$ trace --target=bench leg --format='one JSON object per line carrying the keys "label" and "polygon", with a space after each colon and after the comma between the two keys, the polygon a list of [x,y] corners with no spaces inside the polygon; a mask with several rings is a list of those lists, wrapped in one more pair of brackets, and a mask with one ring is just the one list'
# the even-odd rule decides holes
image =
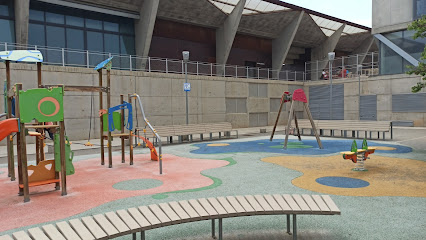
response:
{"label": "bench leg", "polygon": [[136,240],[137,237],[135,232],[134,234],[133,232],[132,236],[132,240]]}
{"label": "bench leg", "polygon": [[219,139],[221,139],[222,135],[221,136],[221,132],[219,132]]}
{"label": "bench leg", "polygon": [[287,219],[287,232],[290,236],[291,235],[290,226],[290,215],[288,214],[286,215]]}
{"label": "bench leg", "polygon": [[145,231],[141,231],[141,240],[145,240]]}
{"label": "bench leg", "polygon": [[219,218],[219,240],[222,240],[223,238],[222,223],[222,218]]}
{"label": "bench leg", "polygon": [[297,240],[297,227],[296,214],[293,214],[293,240]]}
{"label": "bench leg", "polygon": [[383,132],[383,140],[385,140],[385,132]]}
{"label": "bench leg", "polygon": [[210,133],[210,140],[212,140],[212,133]]}
{"label": "bench leg", "polygon": [[216,239],[215,232],[215,219],[212,219],[212,238],[215,239]]}
{"label": "bench leg", "polygon": [[200,141],[203,141],[203,134],[200,134]]}

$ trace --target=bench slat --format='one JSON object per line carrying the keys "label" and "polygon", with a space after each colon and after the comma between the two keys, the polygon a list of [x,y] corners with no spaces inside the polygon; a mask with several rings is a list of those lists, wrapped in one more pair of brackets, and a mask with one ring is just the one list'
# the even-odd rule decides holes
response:
{"label": "bench slat", "polygon": [[321,195],[322,198],[327,205],[331,211],[331,213],[338,214],[340,214],[340,210],[339,209],[329,195]]}
{"label": "bench slat", "polygon": [[311,212],[311,209],[309,207],[300,195],[296,194],[293,194],[292,196],[295,201],[300,208],[303,212]]}
{"label": "bench slat", "polygon": [[125,224],[115,212],[108,212],[104,215],[119,232],[121,235],[125,235],[126,234],[130,231],[129,227]]}
{"label": "bench slat", "polygon": [[198,201],[207,212],[210,216],[218,215],[217,211],[213,208],[209,202],[204,198],[200,199],[198,199]]}
{"label": "bench slat", "polygon": [[130,230],[136,230],[140,228],[141,226],[131,217],[127,211],[123,210],[119,210],[118,209],[117,214],[120,218],[127,226]]}
{"label": "bench slat", "polygon": [[327,205],[319,195],[312,195],[313,200],[314,200],[322,212],[330,212],[330,210]]}
{"label": "bench slat", "polygon": [[28,229],[28,232],[31,237],[35,240],[50,240],[40,228],[37,227],[35,228]]}
{"label": "bench slat", "polygon": [[4,236],[0,236],[0,240],[14,240],[8,235],[2,235]]}
{"label": "bench slat", "polygon": [[129,208],[127,211],[140,226],[140,227],[144,228],[148,228],[152,226],[152,225],[142,214],[138,209],[134,208]]}
{"label": "bench slat", "polygon": [[320,208],[319,208],[315,202],[311,197],[311,196],[304,194],[302,194],[302,197],[308,205],[312,212],[321,212]]}
{"label": "bench slat", "polygon": [[67,222],[63,221],[56,223],[56,226],[59,231],[60,231],[67,240],[79,240],[81,239],[78,235],[71,227]]}
{"label": "bench slat", "polygon": [[254,197],[250,195],[246,195],[244,196],[245,198],[253,208],[257,214],[257,212],[262,212],[264,211],[260,204],[256,201]]}
{"label": "bench slat", "polygon": [[273,209],[261,195],[255,195],[254,197],[255,199],[261,206],[264,210],[266,212],[273,212]]}
{"label": "bench slat", "polygon": [[97,239],[107,239],[108,235],[102,229],[93,219],[92,217],[88,216],[82,218],[82,221],[85,225],[95,237]]}
{"label": "bench slat", "polygon": [[170,202],[168,203],[169,205],[179,217],[180,219],[185,220],[190,218],[190,217],[185,211],[179,204],[180,203],[178,203],[174,201],[175,202]]}
{"label": "bench slat", "polygon": [[170,206],[166,203],[160,203],[159,205],[160,207],[163,211],[168,217],[171,221],[179,221],[179,223],[181,219]]}
{"label": "bench slat", "polygon": [[119,234],[119,232],[103,214],[98,214],[93,216],[94,219],[103,230],[106,233],[110,236],[114,236],[118,234]]}
{"label": "bench slat", "polygon": [[292,210],[292,211],[296,211],[300,212],[302,211],[301,209],[294,200],[291,196],[292,195],[286,194],[281,195],[283,196],[284,200],[285,200]]}
{"label": "bench slat", "polygon": [[32,240],[30,236],[28,236],[28,234],[24,231],[18,231],[20,232],[16,232],[12,233],[13,238],[17,240]]}
{"label": "bench slat", "polygon": [[197,200],[196,200],[193,199],[188,201],[189,203],[200,216],[204,218],[209,216],[208,212],[199,204]]}
{"label": "bench slat", "polygon": [[240,204],[245,210],[245,211],[249,213],[253,213],[256,211],[253,208],[246,199],[242,196],[237,196],[235,197]]}
{"label": "bench slat", "polygon": [[226,215],[227,213],[227,212],[223,207],[218,201],[216,198],[209,198],[207,199],[209,202],[219,215]]}
{"label": "bench slat", "polygon": [[237,216],[237,212],[228,201],[225,197],[218,197],[217,199],[219,202],[223,207],[227,213],[231,216]]}
{"label": "bench slat", "polygon": [[170,220],[167,216],[166,213],[163,212],[158,205],[154,204],[150,205],[148,207],[152,212],[161,222],[161,223],[165,224],[170,222]]}
{"label": "bench slat", "polygon": [[282,196],[277,194],[274,194],[273,196],[274,198],[280,206],[284,211],[290,211],[292,210],[285,200],[284,200]]}
{"label": "bench slat", "polygon": [[63,236],[54,225],[50,224],[42,226],[42,228],[47,236],[51,239],[60,240],[66,240]]}
{"label": "bench slat", "polygon": [[237,213],[241,213],[245,212],[244,208],[241,205],[236,199],[236,198],[232,196],[230,196],[226,197],[226,198],[231,205],[236,211]]}
{"label": "bench slat", "polygon": [[141,206],[138,208],[141,213],[145,218],[152,226],[156,225],[160,225],[161,223],[161,222],[151,211],[147,206]]}
{"label": "bench slat", "polygon": [[283,210],[271,195],[264,195],[263,197],[272,208],[275,211],[281,211]]}
{"label": "bench slat", "polygon": [[196,219],[201,219],[201,217],[196,211],[189,203],[188,201],[178,201],[179,205],[183,208],[188,215],[195,220]]}
{"label": "bench slat", "polygon": [[78,219],[73,219],[69,221],[69,222],[72,227],[77,233],[82,240],[91,240],[95,239],[93,235],[92,234],[82,222]]}

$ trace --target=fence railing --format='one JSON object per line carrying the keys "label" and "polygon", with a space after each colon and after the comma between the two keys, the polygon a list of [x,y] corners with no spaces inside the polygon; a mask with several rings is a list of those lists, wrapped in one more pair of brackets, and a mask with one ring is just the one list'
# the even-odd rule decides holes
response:
{"label": "fence railing", "polygon": [[[379,74],[379,57],[378,52],[370,52],[370,53],[345,56],[337,58],[332,61],[331,69],[331,73],[330,72],[330,62],[327,60],[306,62],[305,65],[306,80],[322,80],[321,75],[324,70],[329,77],[330,74],[335,78],[345,78],[356,77],[360,74],[363,76],[373,76]],[[347,73],[345,73],[341,70],[347,70]]]}
{"label": "fence railing", "polygon": [[[39,50],[44,55],[44,64],[52,65],[93,68],[99,63],[107,58],[113,56],[112,65],[112,69],[134,71],[157,72],[166,73],[185,74],[185,64],[183,60],[148,57],[82,50],[63,48],[32,45],[24,45],[0,42],[0,51],[5,51],[19,49]],[[258,79],[293,81],[299,81],[318,80],[322,70],[319,66],[327,66],[323,68],[328,69],[328,64],[323,61],[305,62],[305,71],[292,71],[286,70],[276,71],[266,68],[253,67],[200,62],[189,61],[187,68],[188,74],[192,75],[213,76],[218,76],[239,78]],[[354,75],[358,74],[356,70],[356,65],[363,64],[363,70],[360,74],[373,75],[379,74],[377,70],[378,66],[378,53],[370,53],[365,56],[361,55],[350,56],[337,59],[333,62],[333,74],[336,74],[341,66],[345,67]]]}

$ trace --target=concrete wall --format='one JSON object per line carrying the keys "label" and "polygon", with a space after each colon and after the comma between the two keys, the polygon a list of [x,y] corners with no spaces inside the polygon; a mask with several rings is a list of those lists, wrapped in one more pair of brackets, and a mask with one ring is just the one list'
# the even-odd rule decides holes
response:
{"label": "concrete wall", "polygon": [[[308,83],[236,78],[228,78],[190,75],[188,78],[192,88],[189,94],[189,123],[196,123],[220,122],[225,121],[231,122],[234,128],[250,127],[249,114],[268,114],[267,124],[274,125],[278,113],[277,110],[271,111],[271,99],[279,99],[284,91],[292,92],[298,88],[303,88],[309,98],[309,86],[328,84],[328,81],[307,82]],[[120,71],[112,70],[111,75],[111,106],[119,105],[119,95],[123,94],[136,93],[142,97],[145,112],[147,117],[153,125],[185,124],[186,115],[185,110],[185,94],[183,90],[184,75],[172,74]],[[361,95],[377,95],[377,120],[401,120],[414,121],[414,126],[426,126],[426,113],[422,112],[396,113],[392,111],[392,94],[411,94],[411,87],[420,81],[420,77],[403,74],[373,77],[361,77]],[[92,125],[91,138],[97,138],[99,130],[98,112],[99,108],[97,93],[86,93],[66,92],[64,104],[67,134],[72,140],[88,138],[90,117],[92,117]],[[43,65],[42,70],[43,84],[88,85],[98,85],[98,73],[92,69],[52,66]],[[334,79],[333,84],[344,84],[344,119],[358,119],[358,79]],[[11,63],[11,70],[12,84],[23,83],[24,90],[36,87],[36,66],[32,64],[23,64]],[[226,100],[230,98],[246,99],[246,112],[241,113],[227,113]],[[261,97],[251,96],[249,90],[251,84],[267,85],[266,91],[263,87]],[[285,108],[280,117],[280,125],[286,124],[288,116],[289,104],[286,104]],[[295,106],[296,113],[299,118],[306,118],[302,104],[297,102]],[[0,76],[5,76],[5,65],[0,63]],[[3,93],[0,97],[1,112],[3,112]],[[139,126],[144,126],[139,110]],[[104,97],[104,108],[106,108],[106,97]],[[104,76],[104,86],[106,83],[106,76]],[[91,98],[93,110],[91,114]],[[273,109],[279,109],[275,105]]]}
{"label": "concrete wall", "polygon": [[413,5],[413,0],[372,0],[372,34],[396,31],[406,29],[408,25],[413,19],[414,6]]}
{"label": "concrete wall", "polygon": [[[374,77],[361,77],[361,95],[377,95],[377,120],[408,121],[413,121],[415,126],[422,127],[426,127],[426,112],[407,112],[401,113],[392,111],[392,94],[411,94],[411,87],[421,80],[421,78],[417,76],[412,76],[404,74],[397,75],[386,75]],[[359,116],[359,91],[358,78],[351,79],[333,79],[333,84],[344,84],[344,120],[358,120]],[[305,84],[305,89],[313,85],[329,84],[325,82],[312,82]],[[426,93],[426,89],[424,89],[420,92]],[[420,102],[414,104],[426,104]]]}

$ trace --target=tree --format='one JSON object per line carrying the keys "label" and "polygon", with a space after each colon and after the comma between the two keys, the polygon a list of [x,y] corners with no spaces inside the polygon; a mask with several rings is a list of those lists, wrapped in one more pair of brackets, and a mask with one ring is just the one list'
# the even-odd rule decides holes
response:
{"label": "tree", "polygon": [[[426,38],[426,15],[423,15],[422,18],[418,19],[410,24],[408,28],[408,30],[414,30],[415,32],[413,39],[422,38]],[[419,64],[416,68],[415,66],[410,66],[410,70],[406,73],[410,74],[415,74],[421,76],[422,76],[422,80],[426,81],[426,62],[423,60],[426,60],[426,45],[420,59]],[[426,83],[424,82],[418,82],[417,85],[412,87],[412,92],[414,93],[419,92],[422,88],[426,88]]]}

